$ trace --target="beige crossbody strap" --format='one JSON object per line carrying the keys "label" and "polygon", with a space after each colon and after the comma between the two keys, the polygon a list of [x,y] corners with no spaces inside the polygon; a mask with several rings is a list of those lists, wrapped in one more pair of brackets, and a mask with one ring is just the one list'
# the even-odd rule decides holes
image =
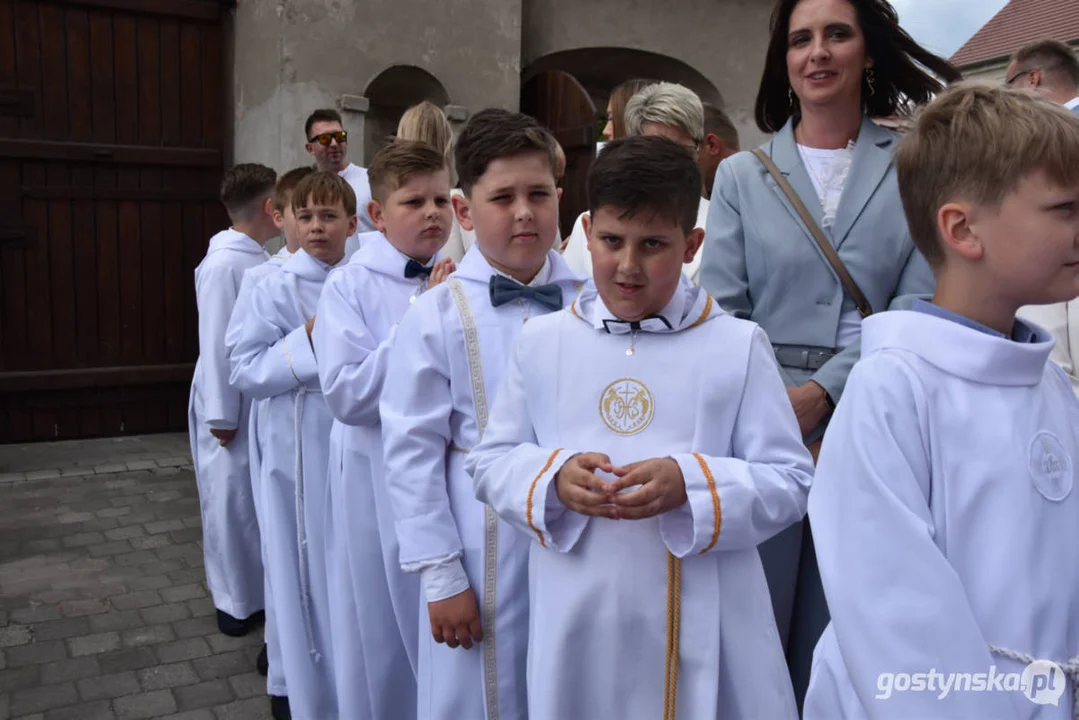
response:
{"label": "beige crossbody strap", "polygon": [[[484,572],[483,607],[481,611],[484,688],[487,720],[500,720],[498,688],[496,622],[497,610],[498,562],[498,516],[490,505],[485,505]],[[449,278],[448,285],[462,322],[479,437],[484,437],[488,419],[488,404],[482,367],[480,345],[475,319],[463,287],[458,278]]]}
{"label": "beige crossbody strap", "polygon": [[766,168],[796,210],[806,228],[813,237],[831,266],[854,301],[861,316],[865,318],[872,314],[872,307],[852,277],[834,249],[796,192],[770,157],[763,149],[757,148],[751,151]]}

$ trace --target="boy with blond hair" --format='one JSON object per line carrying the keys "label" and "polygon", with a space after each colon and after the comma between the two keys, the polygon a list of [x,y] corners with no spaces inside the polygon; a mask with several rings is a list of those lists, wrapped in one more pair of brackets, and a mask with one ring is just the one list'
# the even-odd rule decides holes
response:
{"label": "boy with blond hair", "polygon": [[1045,100],[1004,88],[961,86],[946,91],[924,109],[896,152],[898,182],[913,241],[932,267],[937,283],[932,301],[917,300],[911,310],[881,313],[863,321],[861,361],[853,369],[823,445],[809,502],[821,575],[832,618],[816,649],[804,717],[810,720],[866,718],[955,718],[1073,718],[1079,666],[1079,522],[1079,493],[1073,489],[1079,453],[1079,405],[1062,370],[1049,361],[1054,339],[1046,330],[1015,317],[1020,306],[1070,300],[1079,294],[1079,117]]}
{"label": "boy with blond hair", "polygon": [[443,282],[454,269],[452,261],[439,259],[452,222],[449,172],[445,155],[427,144],[398,140],[378,151],[369,168],[373,198],[365,210],[380,232],[368,234],[360,251],[328,279],[319,304],[320,322],[313,336],[323,394],[335,419],[330,435],[329,500],[324,526],[330,542],[327,554],[339,710],[342,718],[390,717],[405,720],[415,718],[417,636],[419,585],[416,576],[402,573],[398,560],[398,548],[382,465],[382,436],[378,408],[397,326],[413,302]]}

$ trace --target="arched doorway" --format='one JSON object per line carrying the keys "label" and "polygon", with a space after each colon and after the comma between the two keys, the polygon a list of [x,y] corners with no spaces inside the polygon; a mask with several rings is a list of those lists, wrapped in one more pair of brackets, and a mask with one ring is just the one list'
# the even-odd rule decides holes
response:
{"label": "arched doorway", "polygon": [[368,161],[385,142],[387,138],[395,134],[401,115],[411,106],[426,100],[442,108],[449,104],[449,95],[439,80],[428,72],[416,66],[397,65],[384,70],[368,83],[364,93],[369,103],[364,123],[364,158]]}
{"label": "arched doorway", "polygon": [[563,238],[568,236],[578,215],[587,209],[586,187],[588,172],[596,152],[596,111],[594,103],[579,82],[570,74],[556,70],[550,70],[536,75],[522,85],[520,111],[535,118],[552,131],[565,153],[567,162],[562,196],[559,207],[559,222]]}

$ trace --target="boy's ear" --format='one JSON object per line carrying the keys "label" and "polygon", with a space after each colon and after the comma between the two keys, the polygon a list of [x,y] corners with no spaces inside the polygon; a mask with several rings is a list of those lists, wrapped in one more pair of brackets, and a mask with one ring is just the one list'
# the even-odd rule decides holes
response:
{"label": "boy's ear", "polygon": [[703,243],[705,232],[703,228],[695,228],[686,235],[687,246],[685,254],[683,259],[683,263],[690,263],[699,251]]}
{"label": "boy's ear", "polygon": [[949,249],[964,258],[973,261],[980,260],[984,253],[984,247],[973,226],[972,215],[974,209],[969,203],[961,202],[954,202],[943,205],[939,210],[937,215],[938,233],[946,250]]}
{"label": "boy's ear", "polygon": [[354,214],[349,217],[349,221],[348,230],[346,237],[350,237],[357,232],[358,224],[358,216]]}
{"label": "boy's ear", "polygon": [[589,251],[591,250],[592,236],[592,222],[590,213],[586,212],[581,215],[582,228],[586,237],[586,247]]}
{"label": "boy's ear", "polygon": [[379,232],[385,233],[386,229],[385,226],[383,209],[379,201],[372,199],[366,207],[366,211],[372,222]]}
{"label": "boy's ear", "polygon": [[560,202],[563,196],[564,190],[565,189],[561,187],[557,187],[556,190],[556,198],[558,202]]}
{"label": "boy's ear", "polygon": [[463,195],[454,195],[450,198],[458,222],[465,231],[473,231],[475,227],[471,217],[470,206],[470,201]]}
{"label": "boy's ear", "polygon": [[275,227],[279,230],[284,230],[284,216],[283,212],[279,211],[275,208],[273,212],[273,220]]}
{"label": "boy's ear", "polygon": [[272,220],[274,219],[275,212],[274,205],[274,198],[271,196],[264,199],[262,203],[262,213]]}

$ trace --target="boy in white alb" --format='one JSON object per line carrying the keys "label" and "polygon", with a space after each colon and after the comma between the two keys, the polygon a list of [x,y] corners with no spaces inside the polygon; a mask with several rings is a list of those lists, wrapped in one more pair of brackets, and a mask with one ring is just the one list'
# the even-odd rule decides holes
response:
{"label": "boy in white alb", "polygon": [[[317,172],[307,177],[296,186],[291,199],[302,246],[284,265],[279,273],[266,277],[252,292],[250,309],[232,359],[232,384],[252,397],[267,400],[267,412],[260,430],[268,440],[263,450],[259,483],[266,522],[267,566],[275,611],[279,622],[278,633],[291,713],[298,718],[337,718],[328,613],[329,595],[326,585],[322,520],[326,495],[328,439],[332,418],[320,391],[311,335],[321,289],[330,270],[343,260],[346,238],[355,232],[355,198],[350,186],[334,173]],[[281,701],[273,698],[275,717],[284,714]]]}
{"label": "boy in white alb", "polygon": [[454,270],[453,262],[438,259],[452,223],[449,176],[445,158],[431,147],[418,142],[396,141],[382,148],[373,159],[369,170],[374,198],[367,210],[381,232],[370,236],[349,263],[329,277],[319,305],[320,322],[313,337],[324,397],[336,419],[330,435],[329,499],[324,525],[330,540],[327,555],[339,710],[342,718],[410,720],[415,717],[419,585],[417,577],[401,572],[393,519],[382,470],[382,440],[378,409],[391,344],[400,319],[421,294],[439,284]]}
{"label": "boy in white alb", "polygon": [[[279,178],[275,187],[273,218],[275,226],[283,235],[285,242],[281,249],[266,262],[251,268],[244,273],[233,311],[226,330],[226,351],[230,359],[230,374],[232,354],[240,338],[244,322],[249,311],[251,291],[264,278],[279,271],[286,260],[299,249],[299,238],[294,214],[290,205],[292,191],[301,179],[314,172],[312,168],[302,167],[291,170]],[[267,691],[270,696],[288,697],[277,636],[277,621],[273,605],[268,573],[264,573],[265,623],[264,637],[265,641],[256,663],[259,672],[267,677]],[[263,449],[268,447],[268,439],[259,432],[259,423],[267,411],[266,400],[252,400],[248,428],[248,445],[250,474],[253,486],[253,499],[260,529],[263,568],[267,565],[265,534],[262,530],[266,523],[261,506],[261,492],[258,485]]]}
{"label": "boy in white alb", "polygon": [[492,410],[486,435],[466,460],[478,496],[530,541],[528,665],[528,717],[532,720],[572,718],[794,719],[798,716],[756,546],[802,516],[813,468],[765,334],[754,323],[732,318],[681,273],[699,247],[704,231],[694,228],[701,181],[693,156],[666,137],[633,137],[608,144],[590,171],[587,229],[595,279],[565,311],[534,320],[522,331]]}
{"label": "boy in white alb", "polygon": [[201,508],[206,577],[217,613],[217,625],[224,634],[243,636],[260,621],[264,604],[263,577],[258,520],[255,511],[249,468],[247,426],[250,401],[229,385],[229,359],[226,344],[226,331],[245,271],[268,260],[263,244],[278,233],[273,221],[273,197],[276,175],[272,169],[256,164],[239,164],[225,173],[220,196],[233,226],[211,238],[207,254],[194,272],[199,319],[199,357],[194,374],[189,403],[189,432]]}
{"label": "boy in white alb", "polygon": [[457,219],[466,230],[475,228],[476,242],[448,281],[420,297],[403,318],[391,349],[380,408],[383,426],[384,466],[396,522],[402,570],[420,573],[423,596],[420,611],[417,714],[420,719],[514,719],[526,717],[524,675],[528,612],[527,581],[527,542],[474,497],[464,463],[466,452],[479,441],[486,423],[487,403],[494,399],[510,347],[527,320],[560,308],[574,297],[581,282],[552,248],[557,222],[554,139],[532,117],[500,110],[484,110],[469,119],[457,142],[454,158],[465,196],[453,198]]}
{"label": "boy in white alb", "polygon": [[1079,407],[1064,372],[1050,361],[1052,335],[1015,317],[1021,305],[1068,301],[1079,294],[1079,117],[1049,102],[1006,88],[970,86],[947,90],[923,110],[896,152],[897,179],[913,239],[938,280],[932,302],[916,301],[912,310],[881,313],[863,322],[862,358],[851,374],[824,441],[808,505],[831,622],[817,645],[805,707],[806,720],[881,718],[1034,718],[1056,720],[1076,718],[1079,672],[1079,492],[1074,488],[1079,458]]}

